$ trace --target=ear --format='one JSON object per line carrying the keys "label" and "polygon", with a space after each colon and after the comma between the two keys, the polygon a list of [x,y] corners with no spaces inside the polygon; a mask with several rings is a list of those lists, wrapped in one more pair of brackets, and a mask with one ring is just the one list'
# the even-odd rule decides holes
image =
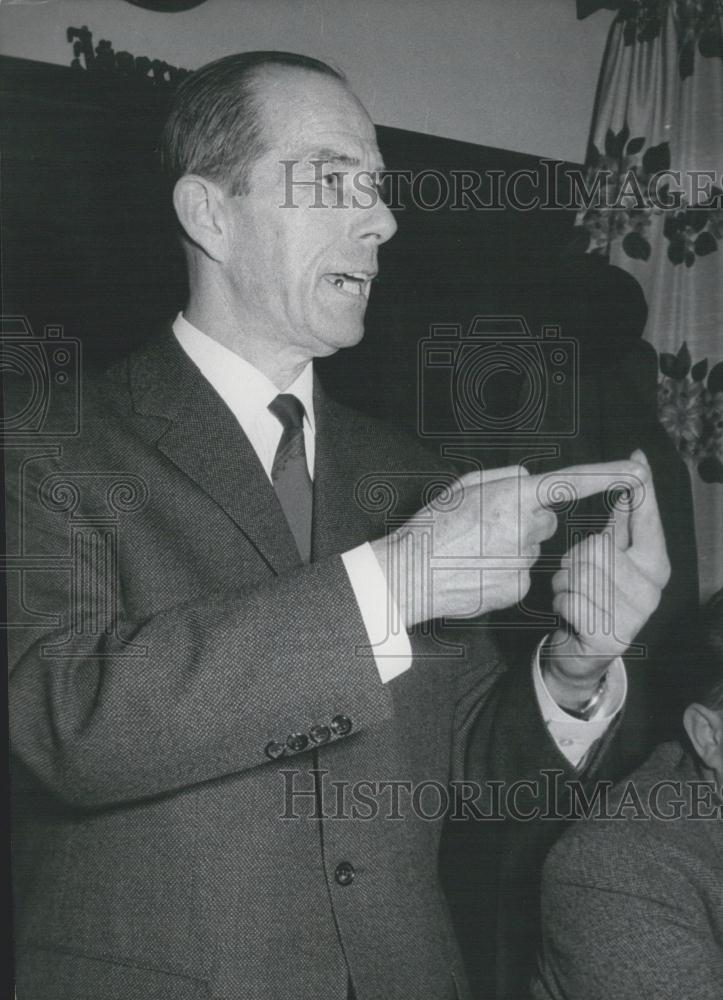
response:
{"label": "ear", "polygon": [[227,196],[217,184],[201,176],[189,174],[180,178],[174,187],[173,202],[177,217],[188,238],[214,260],[223,262],[228,252],[228,243]]}
{"label": "ear", "polygon": [[706,766],[715,770],[720,770],[723,759],[723,714],[698,703],[693,703],[686,708],[683,718],[683,724],[690,740],[696,752]]}

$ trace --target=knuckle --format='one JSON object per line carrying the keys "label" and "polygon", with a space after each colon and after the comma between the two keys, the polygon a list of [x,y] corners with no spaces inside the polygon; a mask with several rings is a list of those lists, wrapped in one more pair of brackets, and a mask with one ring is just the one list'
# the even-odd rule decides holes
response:
{"label": "knuckle", "polygon": [[631,605],[637,612],[639,617],[647,616],[657,605],[659,598],[660,590],[656,587],[644,581],[638,581],[635,604]]}
{"label": "knuckle", "polygon": [[519,599],[525,596],[529,590],[531,585],[531,576],[528,570],[523,570],[518,574]]}
{"label": "knuckle", "polygon": [[567,604],[567,593],[562,591],[555,594],[552,602],[552,606],[554,610],[561,613],[563,609]]}
{"label": "knuckle", "polygon": [[543,515],[538,520],[539,526],[538,533],[543,540],[551,538],[555,534],[557,527],[557,518],[551,511],[545,511]]}

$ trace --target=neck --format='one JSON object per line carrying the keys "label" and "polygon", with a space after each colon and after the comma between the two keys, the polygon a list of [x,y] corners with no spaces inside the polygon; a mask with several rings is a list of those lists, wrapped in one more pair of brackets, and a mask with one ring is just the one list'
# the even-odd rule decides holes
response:
{"label": "neck", "polygon": [[204,333],[248,362],[261,372],[283,393],[299,376],[311,359],[300,355],[273,341],[266,331],[259,332],[251,329],[243,316],[238,315],[233,303],[224,296],[216,294],[205,294],[193,289],[183,315],[187,320]]}

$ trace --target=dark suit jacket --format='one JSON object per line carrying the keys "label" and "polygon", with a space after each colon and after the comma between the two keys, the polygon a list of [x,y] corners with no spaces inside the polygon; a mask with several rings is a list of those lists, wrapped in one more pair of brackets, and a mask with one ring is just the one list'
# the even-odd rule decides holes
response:
{"label": "dark suit jacket", "polygon": [[[505,675],[485,628],[468,634],[471,648],[450,659],[429,636],[414,636],[414,667],[388,685],[381,684],[352,589],[338,553],[383,533],[389,499],[396,517],[419,506],[430,476],[439,478],[439,464],[405,436],[333,403],[318,389],[312,564],[302,566],[273,489],[234,417],[168,334],[84,388],[81,435],[67,444],[36,440],[25,451],[9,450],[9,545],[24,557],[13,606],[26,627],[12,630],[11,733],[15,765],[15,874],[19,1000],[177,1000],[200,997],[259,1000],[311,996],[344,1000],[349,969],[359,1000],[467,996],[465,980],[436,872],[440,821],[416,817],[403,796],[399,819],[388,819],[388,797],[351,819],[339,805],[339,781],[448,781],[457,736],[481,711],[509,747],[488,778],[524,777],[531,746],[549,747],[529,680]],[[361,499],[356,487],[377,470],[392,483],[389,492]],[[287,819],[289,787],[304,793],[291,803],[302,817]],[[269,743],[287,745],[283,758],[269,760]],[[353,882],[338,873],[342,861],[354,866]],[[520,709],[535,725],[520,730]]]}
{"label": "dark suit jacket", "polygon": [[[546,862],[543,883],[543,915],[544,949],[533,996],[539,1000],[682,1000],[715,1000],[720,997],[723,973],[723,804],[717,799],[715,819],[691,817],[691,803],[696,793],[686,788],[688,782],[702,784],[692,760],[677,743],[661,744],[645,765],[632,774],[612,795],[608,815],[614,815],[619,802],[627,801],[629,819],[590,819],[575,826],[557,843]],[[676,802],[686,803],[681,819],[661,818],[676,815]],[[701,816],[711,811],[702,797],[697,810]],[[674,782],[660,788],[657,799],[650,793],[659,782]],[[622,797],[632,781],[637,793]]]}

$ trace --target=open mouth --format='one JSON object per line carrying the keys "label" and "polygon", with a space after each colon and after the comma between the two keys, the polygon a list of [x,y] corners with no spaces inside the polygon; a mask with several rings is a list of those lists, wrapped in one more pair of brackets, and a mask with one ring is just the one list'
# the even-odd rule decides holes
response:
{"label": "open mouth", "polygon": [[374,275],[364,272],[343,272],[325,274],[324,279],[342,294],[366,300],[369,298],[370,288]]}

